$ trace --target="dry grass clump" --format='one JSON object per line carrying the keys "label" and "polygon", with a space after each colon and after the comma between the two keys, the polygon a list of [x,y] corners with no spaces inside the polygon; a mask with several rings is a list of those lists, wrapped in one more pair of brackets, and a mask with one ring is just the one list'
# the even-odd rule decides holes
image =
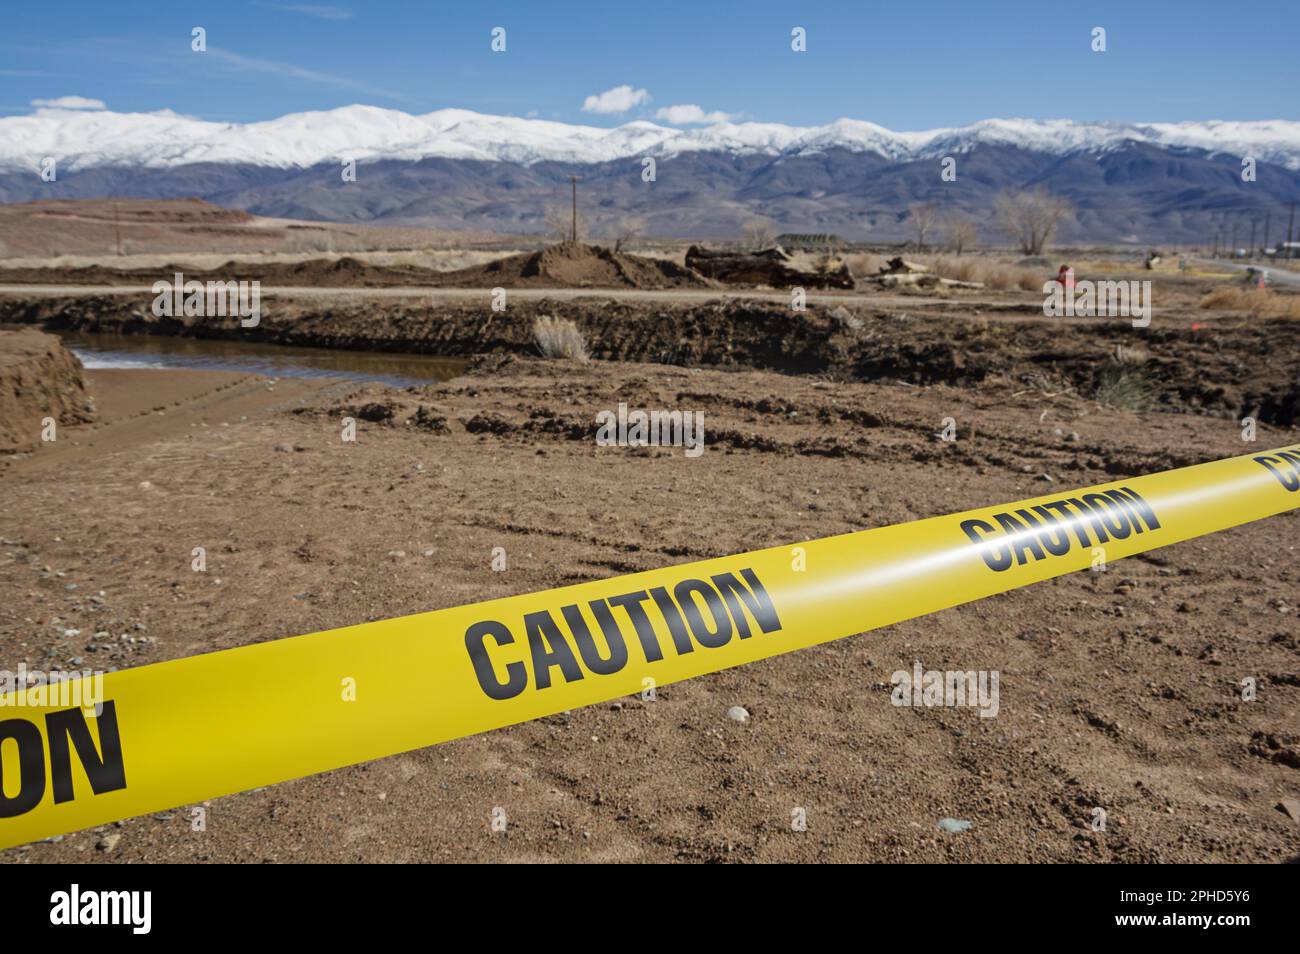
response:
{"label": "dry grass clump", "polygon": [[[993,290],[1017,289],[1041,293],[1043,284],[1055,275],[1029,268],[1021,267],[978,256],[944,255],[940,256],[904,257],[926,267],[939,277],[964,282],[978,282]],[[870,253],[857,253],[844,257],[855,280],[870,278],[880,273],[886,266],[889,257]]]}
{"label": "dry grass clump", "polygon": [[978,277],[979,269],[975,259],[967,257],[937,257],[929,263],[936,273],[943,277],[959,281],[973,282],[982,280]]}
{"label": "dry grass clump", "polygon": [[983,283],[986,287],[996,290],[1017,289],[1041,292],[1043,284],[1053,276],[1041,273],[1036,270],[975,257],[945,257],[936,257],[927,263],[939,276],[959,281]]}
{"label": "dry grass clump", "polygon": [[1149,410],[1156,402],[1156,387],[1145,366],[1150,356],[1144,349],[1138,347],[1118,345],[1114,354],[1100,367],[1094,399],[1108,407],[1135,412]]}
{"label": "dry grass clump", "polygon": [[589,360],[587,345],[584,338],[574,322],[568,319],[559,319],[543,315],[535,320],[533,330],[534,339],[541,354],[549,359],[562,358],[585,363]]}
{"label": "dry grass clump", "polygon": [[1268,288],[1257,288],[1233,286],[1229,285],[1216,288],[1203,296],[1199,303],[1199,308],[1246,312],[1256,317],[1300,319],[1300,296],[1279,294]]}
{"label": "dry grass clump", "polygon": [[868,278],[879,273],[886,266],[886,257],[871,253],[856,253],[845,256],[844,260],[848,266],[851,274],[856,279]]}

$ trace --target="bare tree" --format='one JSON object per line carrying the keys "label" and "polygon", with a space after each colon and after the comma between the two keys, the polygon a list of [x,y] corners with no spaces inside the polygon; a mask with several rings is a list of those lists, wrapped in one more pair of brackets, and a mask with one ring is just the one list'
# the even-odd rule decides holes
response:
{"label": "bare tree", "polygon": [[1042,189],[1030,190],[1007,190],[997,196],[994,206],[995,216],[999,228],[1003,231],[1018,245],[1021,252],[1026,255],[1040,255],[1055,233],[1059,225],[1073,216],[1073,209],[1068,200],[1048,193]]}
{"label": "bare tree", "polygon": [[926,236],[933,232],[939,220],[939,212],[938,207],[930,203],[914,203],[908,205],[908,210],[916,236],[917,249],[924,250]]}
{"label": "bare tree", "polygon": [[746,221],[742,227],[743,241],[746,247],[756,251],[762,251],[770,247],[774,244],[776,233],[775,225],[771,220],[764,217],[756,217]]}
{"label": "bare tree", "polygon": [[644,234],[646,223],[642,217],[634,215],[626,215],[617,220],[613,227],[612,234],[615,240],[614,252],[620,252],[624,245],[629,245]]}
{"label": "bare tree", "polygon": [[964,250],[978,241],[979,235],[979,225],[977,221],[962,213],[953,213],[948,217],[946,225],[947,234],[957,256],[961,256]]}
{"label": "bare tree", "polygon": [[[571,235],[573,211],[569,203],[553,203],[545,206],[543,212],[543,218],[548,236],[553,240],[559,242],[569,241]],[[586,238],[587,231],[585,218],[581,210],[578,210],[576,226],[577,236],[579,240]]]}

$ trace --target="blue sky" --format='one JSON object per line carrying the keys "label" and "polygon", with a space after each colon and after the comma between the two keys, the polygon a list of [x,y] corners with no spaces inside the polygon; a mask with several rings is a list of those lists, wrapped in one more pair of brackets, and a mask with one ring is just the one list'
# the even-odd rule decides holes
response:
{"label": "blue sky", "polygon": [[[8,0],[0,22],[0,114],[27,113],[33,100],[75,96],[99,99],[117,111],[172,110],[208,119],[241,122],[360,102],[418,113],[446,107],[603,125],[656,117],[658,110],[688,104],[741,119],[812,125],[847,116],[902,130],[958,125],[989,117],[1066,118],[1084,120],[1298,119],[1300,10],[1293,2],[1254,2],[1246,6],[1207,2],[1043,3],[909,2],[796,3],[608,0],[600,3],[356,2],[302,4],[229,0],[220,3],[102,2],[31,3]],[[613,112],[582,110],[589,98],[626,84],[629,109]],[[792,53],[789,33],[795,25],[807,29],[808,52]],[[489,48],[492,27],[506,28],[507,52],[495,55]],[[1107,30],[1107,52],[1092,52],[1089,33],[1097,25]],[[189,50],[193,26],[207,29],[207,54]]]}

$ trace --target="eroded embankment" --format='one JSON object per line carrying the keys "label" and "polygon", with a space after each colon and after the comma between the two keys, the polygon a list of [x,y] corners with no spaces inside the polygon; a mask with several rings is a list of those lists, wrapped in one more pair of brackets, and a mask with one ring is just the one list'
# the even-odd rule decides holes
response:
{"label": "eroded embankment", "polygon": [[38,443],[49,419],[57,425],[85,422],[93,417],[93,405],[86,392],[80,362],[65,348],[57,337],[34,329],[0,330],[0,454],[28,449]]}
{"label": "eroded embankment", "polygon": [[229,338],[305,346],[463,356],[485,353],[533,354],[532,321],[543,313],[576,321],[597,359],[649,361],[679,365],[767,369],[847,380],[876,380],[978,387],[989,381],[1008,382],[1049,394],[1067,392],[1090,398],[1109,392],[1123,406],[1244,417],[1286,426],[1300,421],[1300,382],[1295,371],[1299,326],[1285,320],[1223,318],[1197,325],[1169,322],[1138,330],[1125,320],[996,319],[896,313],[813,304],[803,313],[760,302],[650,303],[598,298],[514,301],[505,312],[493,312],[486,302],[335,301],[328,304],[275,298],[264,304],[260,326],[246,329],[234,318],[157,318],[151,313],[148,295],[74,298],[0,298],[0,321],[35,323],[51,329]]}

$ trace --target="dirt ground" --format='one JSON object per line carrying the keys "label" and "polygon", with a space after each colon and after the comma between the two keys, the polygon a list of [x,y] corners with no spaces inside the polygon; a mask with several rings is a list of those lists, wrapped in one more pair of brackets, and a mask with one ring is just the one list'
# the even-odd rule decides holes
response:
{"label": "dirt ground", "polygon": [[390,263],[409,255],[421,262],[446,262],[453,268],[475,263],[477,247],[511,248],[511,237],[489,233],[359,225],[286,219],[259,216],[194,199],[102,199],[53,200],[0,204],[0,267],[76,269],[99,264],[109,269],[156,268],[180,261],[189,266],[217,267],[230,259],[258,262],[297,261],[349,253],[376,264]]}
{"label": "dirt ground", "polygon": [[[132,666],[316,630],[929,516],[1297,441],[1294,425],[1260,424],[1257,444],[1244,445],[1238,421],[1184,407],[1138,413],[1104,408],[1075,390],[1028,386],[1013,373],[865,380],[744,368],[700,369],[619,359],[582,365],[525,358],[505,350],[445,384],[403,391],[330,382],[152,371],[88,372],[100,419],[69,428],[56,446],[0,463],[5,506],[0,525],[0,659],[33,667]],[[1300,516],[1295,512],[913,621],[662,689],[653,703],[632,698],[211,802],[206,832],[192,832],[187,810],[164,812],[3,852],[4,861],[874,861],[1283,862],[1300,858],[1300,827],[1276,806],[1300,795],[1300,593],[1295,544]],[[890,675],[919,661],[927,668],[1000,671],[1001,712],[989,720],[972,710],[897,708],[890,703]],[[695,460],[676,450],[597,447],[594,416],[619,405],[703,411],[708,450]],[[1224,366],[1248,361],[1231,336],[1204,350]],[[356,444],[339,441],[339,416],[364,408]],[[935,827],[944,816],[972,822],[968,832],[946,833]],[[190,571],[191,548],[207,547],[208,573]],[[957,422],[957,442],[936,439],[946,416]],[[1242,702],[1239,682],[1255,677],[1259,699]],[[492,571],[492,548],[505,547],[509,569]],[[1095,806],[1109,814],[1105,833],[1090,828]],[[496,808],[509,818],[506,833],[489,828]],[[726,718],[734,704],[752,713],[744,724]],[[807,831],[791,830],[794,810],[806,811]]]}
{"label": "dirt ground", "polygon": [[33,450],[41,441],[42,431],[48,426],[56,434],[58,425],[86,422],[94,418],[94,403],[86,393],[80,366],[76,358],[61,346],[57,338],[32,328],[21,328],[13,330],[0,330],[0,454]]}
{"label": "dirt ground", "polygon": [[0,284],[151,285],[162,276],[168,280],[178,271],[192,279],[204,281],[258,281],[269,286],[382,288],[408,286],[490,289],[500,287],[511,289],[545,288],[552,289],[606,288],[622,289],[709,288],[719,285],[681,264],[666,259],[629,254],[579,242],[565,242],[536,251],[504,255],[462,268],[438,268],[439,260],[432,255],[420,264],[404,263],[378,264],[363,257],[319,257],[296,261],[228,261],[209,264],[206,269],[187,268],[171,263],[129,269],[99,262],[76,267],[58,266],[20,267],[10,262],[0,269]]}
{"label": "dirt ground", "polygon": [[[1135,405],[1288,425],[1300,422],[1300,321],[1198,307],[1213,283],[1172,279],[1155,286],[1150,327],[1136,330],[1128,318],[1043,318],[1042,294],[1003,292],[994,300],[980,294],[826,296],[810,299],[804,312],[792,312],[787,296],[691,289],[590,292],[511,289],[505,311],[493,311],[488,290],[458,289],[456,297],[381,297],[380,290],[346,289],[346,295],[327,298],[292,291],[265,301],[259,326],[246,330],[236,318],[155,318],[149,295],[50,295],[15,293],[0,287],[0,322],[88,332],[138,333],[247,340],[276,344],[466,357],[482,353],[537,354],[532,325],[540,315],[573,320],[598,359],[813,374],[840,381],[892,381],[915,385],[949,384],[978,389],[995,382],[1013,382],[1021,390],[1094,396],[1106,380],[1132,372],[1142,383]],[[653,294],[694,297],[648,299]]]}

